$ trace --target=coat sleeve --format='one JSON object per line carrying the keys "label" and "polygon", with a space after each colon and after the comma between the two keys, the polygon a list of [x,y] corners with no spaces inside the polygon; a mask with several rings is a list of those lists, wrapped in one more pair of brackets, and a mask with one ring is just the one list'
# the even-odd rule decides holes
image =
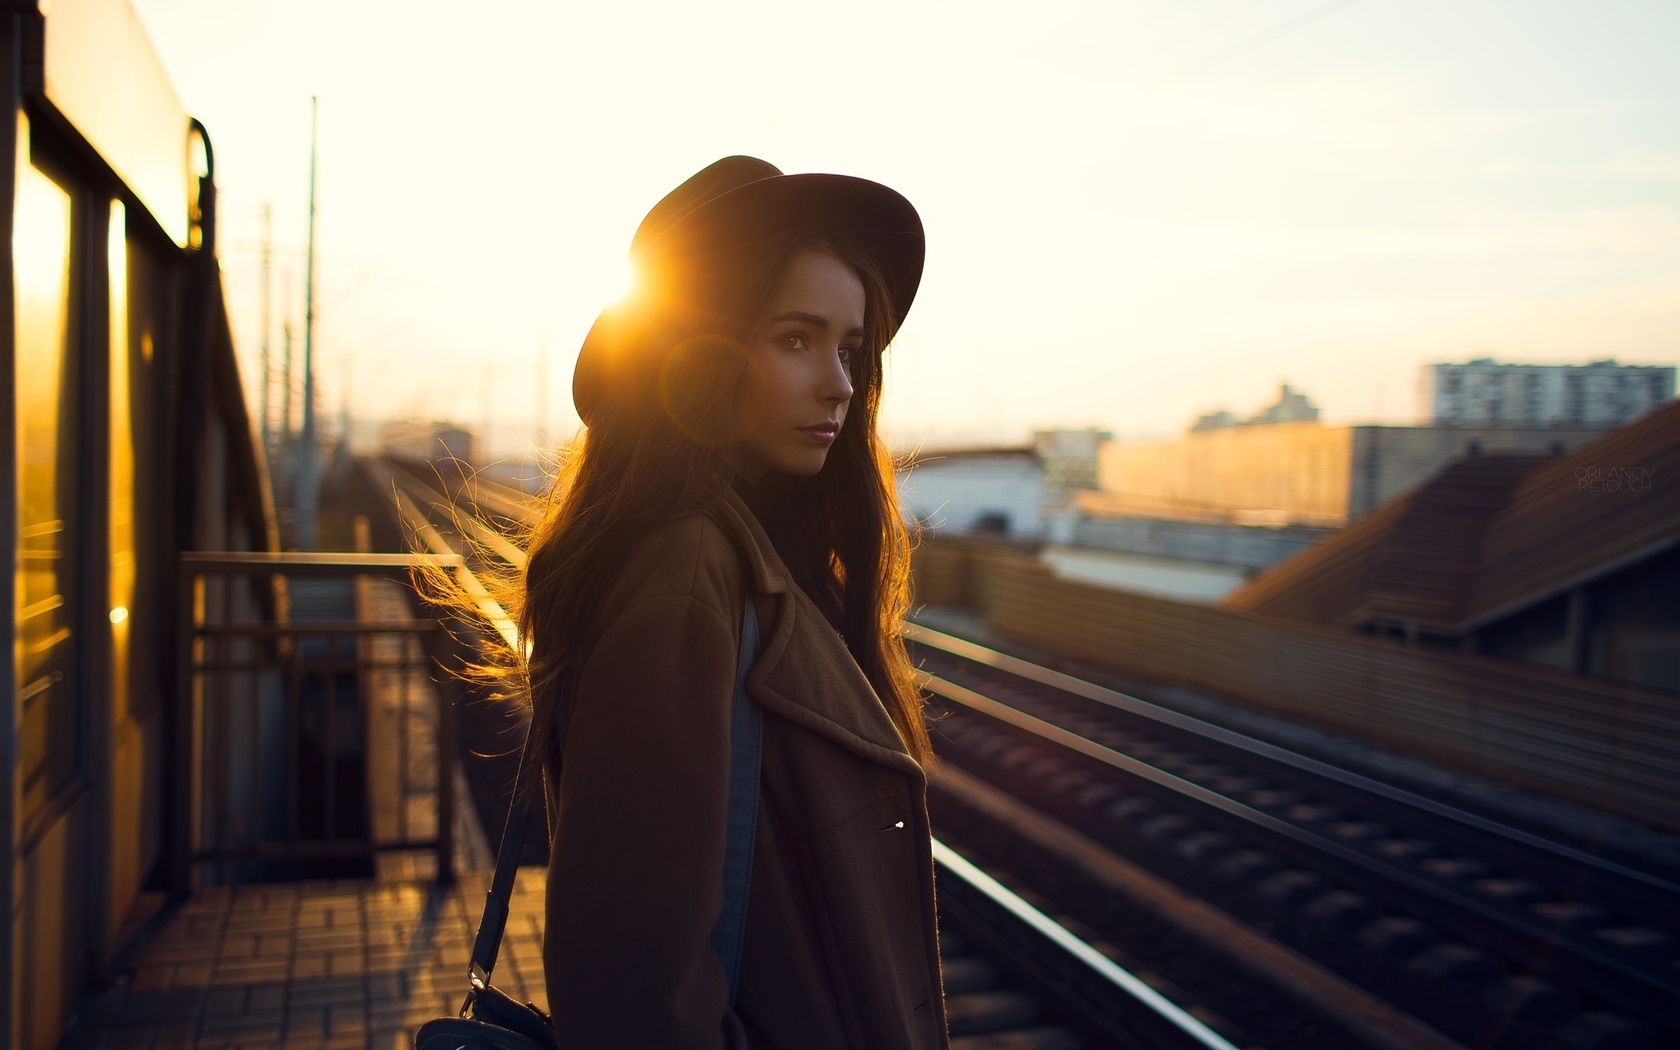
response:
{"label": "coat sleeve", "polygon": [[722,907],[730,717],[737,644],[733,627],[719,611],[685,594],[647,598],[620,615],[597,644],[580,676],[565,739],[547,890],[544,962],[550,1010],[561,1050],[659,1047],[668,1050],[719,1050],[746,1046],[739,1022],[729,1010],[726,977],[709,939]]}

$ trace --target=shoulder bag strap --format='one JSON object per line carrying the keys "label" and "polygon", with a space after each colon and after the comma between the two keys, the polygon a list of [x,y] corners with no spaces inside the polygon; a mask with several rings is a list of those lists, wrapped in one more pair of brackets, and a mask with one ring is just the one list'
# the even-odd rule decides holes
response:
{"label": "shoulder bag strap", "polygon": [[[729,1002],[733,1006],[758,812],[761,753],[762,711],[745,692],[745,680],[758,655],[758,627],[752,596],[748,594],[731,712],[731,763],[726,824],[725,905],[710,940],[725,968],[729,985]],[[509,903],[529,813],[529,802],[525,787],[531,773],[532,752],[529,727],[513,788],[513,797],[498,852],[497,863],[470,959],[469,979],[474,989],[488,987],[509,912]]]}
{"label": "shoulder bag strap", "polygon": [[491,973],[495,965],[509,910],[509,904],[529,814],[529,799],[525,789],[531,773],[532,752],[530,731],[528,727],[513,788],[513,796],[498,851],[496,866],[470,959],[469,980],[475,990],[489,985]]}
{"label": "shoulder bag strap", "polygon": [[731,763],[728,799],[723,909],[711,935],[712,947],[724,966],[728,982],[730,1006],[734,1004],[740,960],[758,814],[762,750],[762,709],[746,694],[745,681],[758,656],[758,625],[752,594],[747,595],[731,716]]}

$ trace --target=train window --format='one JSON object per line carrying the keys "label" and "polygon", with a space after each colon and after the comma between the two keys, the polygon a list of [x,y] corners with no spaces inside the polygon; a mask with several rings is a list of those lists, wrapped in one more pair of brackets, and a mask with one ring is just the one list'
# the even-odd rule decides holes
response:
{"label": "train window", "polygon": [[130,706],[129,622],[134,605],[136,570],[135,541],[134,442],[130,390],[130,342],[128,312],[128,250],[126,212],[122,201],[113,201],[110,210],[107,249],[109,296],[109,428],[108,493],[109,573],[108,616],[111,626],[111,653],[112,715],[118,719],[128,714]]}
{"label": "train window", "polygon": [[15,287],[18,517],[18,652],[16,694],[21,707],[20,754],[23,814],[27,823],[76,775],[80,748],[75,643],[76,544],[74,538],[79,386],[74,377],[75,355],[70,352],[72,291],[72,196],[31,162],[27,122],[20,119],[12,249]]}

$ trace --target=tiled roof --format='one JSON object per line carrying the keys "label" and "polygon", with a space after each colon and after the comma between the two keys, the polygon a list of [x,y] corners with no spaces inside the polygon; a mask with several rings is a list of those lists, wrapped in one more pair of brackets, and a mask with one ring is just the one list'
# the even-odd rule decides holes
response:
{"label": "tiled roof", "polygon": [[1328,624],[1413,623],[1425,629],[1457,634],[1532,605],[1579,584],[1607,574],[1680,541],[1680,402],[1673,402],[1564,456],[1483,456],[1452,462],[1429,480],[1231,592],[1221,603],[1224,607],[1287,620]]}
{"label": "tiled roof", "polygon": [[1487,622],[1630,564],[1680,541],[1680,401],[1673,401],[1645,416],[1533,471],[1487,523],[1477,574],[1467,597],[1465,618],[1469,627]]}

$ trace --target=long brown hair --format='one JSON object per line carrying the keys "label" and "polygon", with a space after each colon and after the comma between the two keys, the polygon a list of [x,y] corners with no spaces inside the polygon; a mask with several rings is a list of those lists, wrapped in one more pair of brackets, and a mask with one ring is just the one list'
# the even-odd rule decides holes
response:
{"label": "long brown hair", "polygon": [[532,704],[534,758],[552,774],[557,766],[560,735],[600,605],[633,547],[650,532],[687,514],[707,512],[736,476],[732,407],[747,362],[745,348],[791,261],[806,250],[830,250],[856,272],[865,290],[865,345],[852,359],[854,393],[850,410],[820,473],[808,478],[776,477],[760,485],[779,521],[764,523],[795,580],[833,625],[890,713],[910,753],[927,768],[933,757],[912,669],[900,633],[909,604],[909,537],[898,507],[892,463],[876,432],[884,351],[894,332],[892,304],[880,268],[865,251],[834,235],[795,228],[690,265],[644,294],[652,301],[626,311],[611,397],[592,409],[587,433],[565,458],[542,520],[532,532],[517,619],[529,651],[524,661]]}

